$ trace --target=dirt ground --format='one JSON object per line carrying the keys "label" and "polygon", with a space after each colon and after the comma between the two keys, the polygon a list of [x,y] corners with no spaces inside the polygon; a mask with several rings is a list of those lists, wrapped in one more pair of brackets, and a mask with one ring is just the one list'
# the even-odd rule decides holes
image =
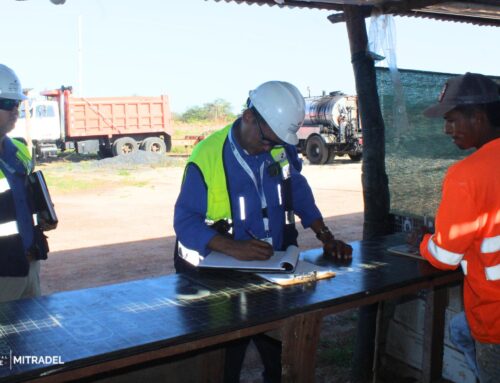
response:
{"label": "dirt ground", "polygon": [[[56,188],[50,191],[60,220],[57,230],[48,233],[51,252],[48,260],[42,263],[41,277],[43,295],[66,290],[78,289],[173,273],[173,253],[175,238],[173,227],[173,211],[183,171],[182,166],[154,168],[144,166],[128,171],[127,183],[114,171],[99,170],[78,173],[81,182],[86,177],[95,179],[97,172],[102,179],[94,188],[70,192]],[[361,240],[362,230],[363,204],[361,182],[361,164],[338,158],[331,164],[319,166],[304,165],[303,172],[312,188],[319,208],[336,237],[348,241]],[[355,333],[356,312],[339,314],[324,318],[317,359],[316,382],[348,382],[352,344]],[[255,349],[249,349],[242,374],[242,383],[260,382],[260,363]],[[302,250],[321,246],[310,229],[305,231],[299,224],[299,243]],[[57,164],[41,165],[46,174],[53,172]],[[58,178],[65,175],[57,169]],[[76,177],[68,170],[68,176]]]}

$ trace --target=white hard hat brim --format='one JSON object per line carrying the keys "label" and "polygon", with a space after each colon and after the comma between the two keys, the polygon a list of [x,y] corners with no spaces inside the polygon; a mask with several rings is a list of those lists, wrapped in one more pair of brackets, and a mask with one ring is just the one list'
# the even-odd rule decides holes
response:
{"label": "white hard hat brim", "polygon": [[292,145],[296,145],[300,142],[299,141],[297,134],[293,133],[287,133],[285,137],[282,138],[280,137],[282,140],[288,144]]}

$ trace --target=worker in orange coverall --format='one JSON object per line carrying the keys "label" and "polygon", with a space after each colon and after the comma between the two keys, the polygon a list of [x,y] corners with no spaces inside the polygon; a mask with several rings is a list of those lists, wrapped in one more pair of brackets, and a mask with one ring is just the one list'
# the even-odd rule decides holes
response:
{"label": "worker in orange coverall", "polygon": [[460,149],[478,149],[467,157],[450,167],[443,182],[442,198],[436,217],[435,234],[425,234],[420,245],[420,253],[434,266],[441,269],[456,269],[460,264],[464,273],[464,305],[465,311],[455,316],[450,323],[450,335],[454,344],[464,352],[467,361],[481,382],[500,382],[500,104],[499,87],[494,81],[480,74],[468,73],[448,80],[440,95],[438,103],[426,109],[423,114],[428,117],[445,117],[444,131]]}

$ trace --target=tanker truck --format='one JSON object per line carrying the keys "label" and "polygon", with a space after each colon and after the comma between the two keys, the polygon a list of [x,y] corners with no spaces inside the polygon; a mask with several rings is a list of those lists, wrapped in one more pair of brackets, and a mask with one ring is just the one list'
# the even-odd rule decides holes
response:
{"label": "tanker truck", "polygon": [[30,99],[22,103],[19,108],[19,117],[13,131],[9,133],[10,137],[17,138],[33,145],[37,157],[54,156],[58,150],[74,149],[79,153],[98,153],[104,157],[130,154],[140,149],[161,154],[170,151],[173,128],[168,96],[164,95],[155,97],[97,97],[87,98],[72,96],[72,87],[62,87],[58,89],[40,92],[44,99]]}
{"label": "tanker truck", "polygon": [[350,96],[340,92],[333,92],[317,97],[305,97],[306,111],[304,123],[297,133],[299,138],[298,151],[308,159],[311,164],[324,164],[332,161],[337,156],[348,155],[352,161],[360,161],[362,157],[362,134],[358,116],[357,96]]}

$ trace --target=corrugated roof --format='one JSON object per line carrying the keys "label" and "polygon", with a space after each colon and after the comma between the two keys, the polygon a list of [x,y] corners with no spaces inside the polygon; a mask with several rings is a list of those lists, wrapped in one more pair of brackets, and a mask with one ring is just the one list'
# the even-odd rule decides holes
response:
{"label": "corrugated roof", "polygon": [[[427,18],[445,21],[461,22],[481,25],[500,26],[500,0],[455,1],[437,0],[317,0],[313,1],[307,0],[207,0],[205,1],[228,2],[286,7],[293,7],[317,9],[321,9],[335,11],[343,11],[344,5],[360,6],[366,9],[367,15],[374,9],[378,9],[381,13],[413,17]],[[342,21],[342,14],[338,14],[331,18],[332,22]]]}

